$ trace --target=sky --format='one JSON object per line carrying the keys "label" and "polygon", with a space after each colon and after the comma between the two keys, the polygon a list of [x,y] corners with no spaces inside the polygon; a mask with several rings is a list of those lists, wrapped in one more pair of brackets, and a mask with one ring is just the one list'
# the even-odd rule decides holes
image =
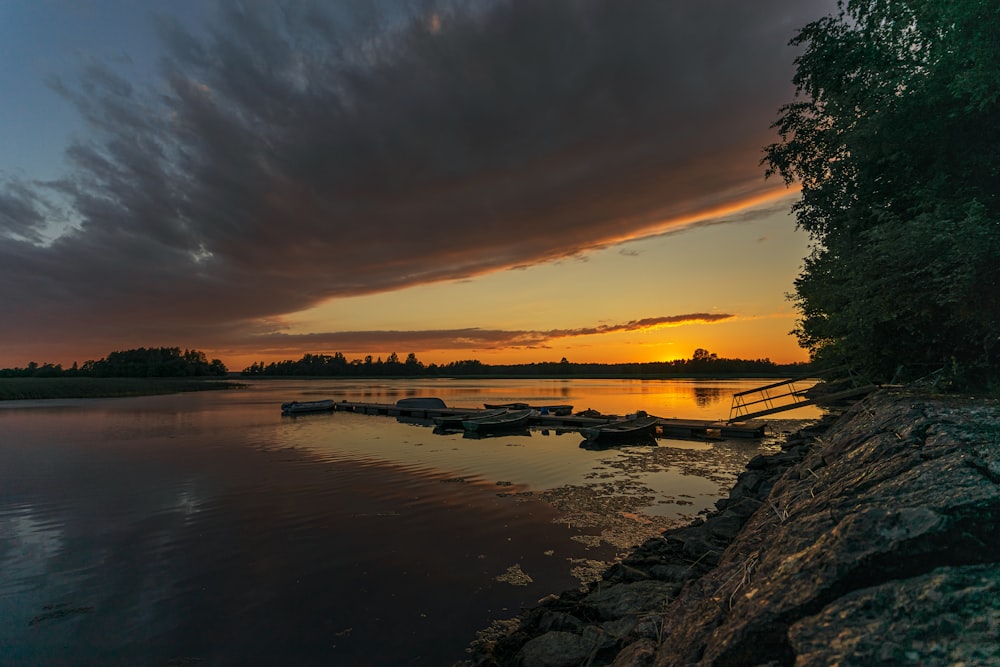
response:
{"label": "sky", "polygon": [[799,27],[836,9],[827,0],[690,1],[682,0],[498,0],[358,2],[252,1],[0,0],[0,314],[0,368],[99,359],[114,350],[158,346],[200,349],[236,371],[252,363],[340,352],[350,359],[414,353],[424,364],[476,359],[488,363],[657,361],[691,357],[697,347],[728,357],[806,361],[791,332],[797,315],[788,297],[810,243],[789,212],[798,195],[777,179],[766,180],[760,162],[780,106],[793,101],[794,49],[787,44]]}

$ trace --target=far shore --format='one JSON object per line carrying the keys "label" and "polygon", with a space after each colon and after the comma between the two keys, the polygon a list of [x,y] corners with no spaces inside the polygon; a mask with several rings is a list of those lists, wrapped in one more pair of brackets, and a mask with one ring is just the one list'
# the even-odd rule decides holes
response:
{"label": "far shore", "polygon": [[79,398],[129,397],[239,388],[246,385],[232,379],[191,377],[185,378],[124,378],[62,377],[40,378],[36,377],[10,378],[0,378],[0,401]]}

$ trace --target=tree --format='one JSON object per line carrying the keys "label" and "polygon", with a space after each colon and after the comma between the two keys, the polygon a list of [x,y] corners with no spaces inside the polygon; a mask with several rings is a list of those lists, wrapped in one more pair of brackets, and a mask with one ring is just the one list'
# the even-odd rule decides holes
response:
{"label": "tree", "polygon": [[111,352],[104,360],[84,362],[81,373],[98,377],[173,377],[215,375],[225,375],[227,370],[224,364],[216,358],[209,362],[203,352],[196,350],[185,350],[175,347],[165,348],[140,348]]}
{"label": "tree", "polygon": [[951,368],[955,377],[982,382],[997,377],[1000,354],[1000,160],[1000,4],[978,0],[898,0],[851,0],[839,4],[840,12],[804,26],[792,43],[806,47],[796,61],[797,100],[781,108],[776,124],[781,141],[766,148],[767,174],[801,183],[801,197],[794,207],[798,225],[810,234],[813,244],[792,296],[801,315],[794,333],[818,362],[849,363],[871,380],[909,379],[937,368]]}
{"label": "tree", "polygon": [[406,375],[419,375],[424,369],[423,363],[419,361],[415,353],[411,352],[407,356],[403,366]]}
{"label": "tree", "polygon": [[717,360],[717,356],[715,353],[711,353],[707,350],[702,348],[697,348],[694,352],[692,357],[692,361],[699,362],[708,362],[712,361]]}

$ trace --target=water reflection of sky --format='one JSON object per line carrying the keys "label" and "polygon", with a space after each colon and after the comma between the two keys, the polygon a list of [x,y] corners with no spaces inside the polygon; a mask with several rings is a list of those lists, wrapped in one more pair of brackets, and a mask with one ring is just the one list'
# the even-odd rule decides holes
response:
{"label": "water reflection of sky", "polygon": [[0,552],[0,572],[4,572],[4,580],[15,586],[10,590],[0,588],[0,595],[17,592],[18,587],[27,586],[29,581],[44,573],[48,559],[58,553],[63,546],[62,529],[58,526],[51,525],[38,517],[31,505],[21,505],[7,508],[0,517],[0,533],[3,537]]}
{"label": "water reflection of sky", "polygon": [[[284,386],[285,395],[293,397],[327,398],[390,403],[407,396],[437,396],[454,406],[481,407],[484,402],[497,403],[514,402],[574,404],[574,410],[593,409],[610,414],[625,414],[641,410],[663,417],[716,420],[729,418],[732,394],[766,384],[771,380],[745,379],[703,380],[697,379],[643,380],[593,379],[493,380],[431,379],[421,378],[412,380],[369,381],[343,380],[288,381]],[[782,418],[813,419],[822,413],[817,407],[806,407],[782,414]],[[252,392],[268,393],[274,388],[265,381],[254,383]],[[803,380],[795,385],[797,389],[806,389],[815,383],[811,380]]]}
{"label": "water reflection of sky", "polygon": [[[438,395],[454,406],[511,401],[574,403],[606,412],[647,411],[684,417],[717,416],[738,383],[717,387],[686,383],[590,381],[447,382],[429,381],[370,383],[317,381],[259,382],[244,390],[124,399],[0,403],[0,653],[10,665],[85,664],[195,658],[219,663],[264,664],[393,664],[403,657],[424,656],[414,664],[451,664],[478,629],[547,594],[579,585],[569,570],[574,563],[611,558],[619,549],[599,542],[600,529],[566,525],[556,509],[539,499],[546,493],[571,487],[591,490],[589,501],[602,495],[648,497],[637,512],[660,518],[688,517],[711,504],[748,458],[762,450],[759,442],[660,441],[659,446],[594,451],[581,448],[578,433],[552,431],[473,440],[385,417],[338,412],[289,418],[279,415],[280,402],[317,396],[390,402],[407,395]],[[514,565],[534,580],[522,589],[496,579]],[[386,627],[404,628],[393,646],[380,645]],[[629,506],[618,513],[636,516]]]}

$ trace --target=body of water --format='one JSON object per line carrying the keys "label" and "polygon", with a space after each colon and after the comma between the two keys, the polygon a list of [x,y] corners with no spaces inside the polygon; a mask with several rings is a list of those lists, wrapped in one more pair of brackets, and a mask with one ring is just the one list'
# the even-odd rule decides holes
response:
{"label": "body of water", "polygon": [[[6,402],[0,405],[0,665],[450,665],[464,657],[464,648],[489,622],[514,616],[546,595],[577,587],[650,533],[688,520],[720,498],[750,457],[774,449],[773,436],[760,440],[659,440],[657,445],[595,451],[582,448],[578,433],[548,430],[475,440],[387,417],[340,412],[283,418],[280,402],[324,398],[391,403],[408,396],[439,396],[452,406],[481,407],[484,402],[557,403],[621,414],[643,410],[662,417],[725,419],[734,393],[766,382],[754,380],[413,380],[260,380],[239,390],[134,398]],[[820,416],[816,409],[802,408],[770,423],[775,434]]]}

